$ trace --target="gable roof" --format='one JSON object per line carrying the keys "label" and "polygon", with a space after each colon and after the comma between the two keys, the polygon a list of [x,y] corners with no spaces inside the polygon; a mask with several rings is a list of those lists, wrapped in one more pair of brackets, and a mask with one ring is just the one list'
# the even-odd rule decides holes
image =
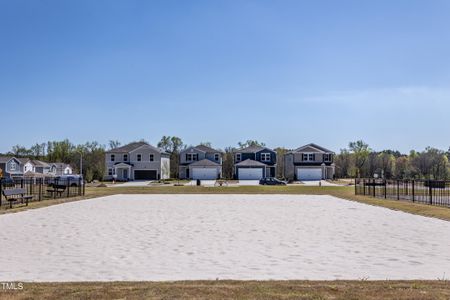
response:
{"label": "gable roof", "polygon": [[149,145],[145,142],[133,142],[126,145],[109,150],[107,153],[111,152],[118,153],[127,153],[137,149],[142,146],[145,145]]}
{"label": "gable roof", "polygon": [[195,148],[207,153],[220,153],[223,151],[215,149],[207,146],[205,145],[198,145],[193,148]]}
{"label": "gable roof", "polygon": [[254,160],[248,159],[245,160],[234,165],[237,166],[252,166],[259,167],[259,166],[263,167],[267,166],[265,164]]}
{"label": "gable roof", "polygon": [[6,163],[12,159],[14,159],[20,163],[21,163],[19,159],[18,159],[13,156],[0,156],[0,163]]}
{"label": "gable roof", "polygon": [[146,146],[152,149],[157,152],[162,153],[166,153],[166,152],[159,148],[153,146],[146,142],[133,142],[126,145],[112,149],[108,151],[105,152],[108,153],[129,153],[138,149],[144,146]]}
{"label": "gable roof", "polygon": [[235,153],[256,153],[266,149],[273,152],[274,151],[266,147],[258,146],[250,146],[248,147],[236,150]]}
{"label": "gable roof", "polygon": [[306,145],[305,145],[298,148],[290,152],[290,153],[295,152],[301,152],[305,149],[309,148],[313,148],[318,150],[318,152],[329,153],[334,153],[334,152],[330,150],[313,143],[311,143]]}
{"label": "gable roof", "polygon": [[201,160],[190,164],[189,166],[212,166],[217,167],[215,166],[220,166],[219,164],[207,159],[203,159]]}
{"label": "gable roof", "polygon": [[28,158],[15,158],[22,164],[24,164],[28,162],[29,161],[31,160]]}
{"label": "gable roof", "polygon": [[47,163],[39,160],[31,160],[31,161],[35,166],[40,167],[48,167],[51,166]]}

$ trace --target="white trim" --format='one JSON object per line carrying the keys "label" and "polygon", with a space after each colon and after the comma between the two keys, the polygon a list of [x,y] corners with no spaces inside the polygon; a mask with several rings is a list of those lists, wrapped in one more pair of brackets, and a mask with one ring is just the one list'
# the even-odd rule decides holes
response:
{"label": "white trim", "polygon": [[[271,160],[271,153],[265,152],[260,154],[261,156],[261,162],[270,162]],[[266,159],[267,157],[268,154],[269,159]],[[264,155],[264,160],[263,158]]]}

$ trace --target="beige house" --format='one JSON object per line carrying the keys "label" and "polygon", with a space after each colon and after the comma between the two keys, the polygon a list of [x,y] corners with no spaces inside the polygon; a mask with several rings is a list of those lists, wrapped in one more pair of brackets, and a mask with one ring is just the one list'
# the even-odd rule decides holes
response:
{"label": "beige house", "polygon": [[334,152],[315,144],[312,143],[298,148],[285,154],[285,160],[284,162],[285,166],[284,170],[286,179],[290,180],[307,181],[327,179],[332,179],[335,173],[334,156]]}
{"label": "beige house", "polygon": [[110,180],[114,179],[122,181],[133,180],[153,180],[166,179],[170,177],[170,155],[162,150],[151,145],[145,142],[134,142],[124,146],[109,150],[105,154],[105,180]]}

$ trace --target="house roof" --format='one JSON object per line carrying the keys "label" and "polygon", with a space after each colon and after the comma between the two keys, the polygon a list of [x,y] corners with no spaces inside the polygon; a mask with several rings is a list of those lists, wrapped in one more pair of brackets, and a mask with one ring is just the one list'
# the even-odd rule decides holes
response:
{"label": "house roof", "polygon": [[248,159],[245,160],[234,165],[237,167],[240,166],[248,166],[263,167],[267,166],[265,164],[254,160]]}
{"label": "house roof", "polygon": [[108,153],[128,153],[133,151],[143,146],[147,146],[160,153],[166,153],[166,152],[159,148],[155,147],[151,145],[146,142],[133,142],[126,145],[112,149],[108,151],[105,152]]}
{"label": "house roof", "polygon": [[238,153],[254,153],[259,152],[266,149],[271,150],[266,147],[258,146],[250,146],[248,147],[236,150],[235,152]]}
{"label": "house roof", "polygon": [[198,145],[193,148],[195,148],[200,150],[204,152],[211,153],[220,153],[223,151],[219,150],[209,147],[205,145]]}
{"label": "house roof", "polygon": [[28,162],[29,161],[31,160],[28,158],[15,158],[22,164],[24,164]]}
{"label": "house roof", "polygon": [[49,167],[50,165],[48,163],[38,160],[31,160],[34,165],[38,167]]}
{"label": "house roof", "polygon": [[215,166],[220,166],[219,164],[210,160],[206,159],[203,159],[201,160],[190,164],[189,166],[212,166],[217,167]]}
{"label": "house roof", "polygon": [[5,163],[14,158],[20,162],[18,159],[13,156],[0,156],[0,163]]}
{"label": "house roof", "polygon": [[313,143],[311,143],[306,145],[305,145],[298,148],[294,150],[289,152],[289,153],[298,152],[302,152],[302,150],[310,147],[319,150],[319,152],[330,153],[334,153],[334,152],[330,150]]}
{"label": "house roof", "polygon": [[106,152],[112,152],[127,153],[137,149],[138,148],[144,145],[149,145],[145,142],[133,142],[126,145],[112,149]]}

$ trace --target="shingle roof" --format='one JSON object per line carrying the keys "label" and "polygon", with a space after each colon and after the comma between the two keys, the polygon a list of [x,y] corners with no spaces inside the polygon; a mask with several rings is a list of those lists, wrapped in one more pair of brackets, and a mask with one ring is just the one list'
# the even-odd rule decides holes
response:
{"label": "shingle roof", "polygon": [[220,153],[223,151],[215,149],[214,149],[205,145],[198,145],[193,148],[195,148],[208,153]]}
{"label": "shingle roof", "polygon": [[11,159],[15,157],[12,156],[0,156],[0,163],[5,163],[9,161]]}
{"label": "shingle roof", "polygon": [[27,162],[31,159],[27,158],[15,158],[22,164],[28,163]]}
{"label": "shingle roof", "polygon": [[149,145],[145,142],[133,142],[126,145],[112,149],[106,152],[114,152],[127,153],[136,149],[144,145]]}
{"label": "shingle roof", "polygon": [[248,147],[236,150],[235,152],[238,153],[255,153],[263,150],[268,148],[260,146],[250,146]]}
{"label": "shingle roof", "polygon": [[38,160],[32,160],[32,162],[35,166],[42,167],[49,167],[49,164],[45,162]]}
{"label": "shingle roof", "polygon": [[267,166],[265,164],[254,160],[248,159],[246,160],[245,160],[236,164],[235,166],[256,166],[254,167],[258,166],[259,168],[259,166],[263,167]]}
{"label": "shingle roof", "polygon": [[297,152],[301,152],[301,149],[308,147],[312,147],[322,151],[325,152],[330,153],[334,153],[334,152],[330,150],[313,143],[312,143],[305,145],[298,148],[292,151],[290,151],[290,153]]}
{"label": "shingle roof", "polygon": [[190,164],[189,166],[220,166],[219,164],[207,159],[203,159],[203,160],[198,161]]}
{"label": "shingle roof", "polygon": [[158,152],[162,153],[166,153],[166,152],[158,148],[151,145],[146,142],[133,142],[126,145],[106,151],[106,153],[128,153],[137,149],[145,145],[146,145]]}

